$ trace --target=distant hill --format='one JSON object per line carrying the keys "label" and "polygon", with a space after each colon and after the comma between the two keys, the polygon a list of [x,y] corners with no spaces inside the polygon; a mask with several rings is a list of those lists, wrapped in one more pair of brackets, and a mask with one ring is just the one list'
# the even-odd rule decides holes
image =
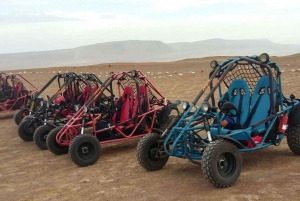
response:
{"label": "distant hill", "polygon": [[61,66],[70,66],[89,65],[101,63],[130,62],[145,62],[172,61],[190,58],[198,58],[210,56],[249,55],[259,54],[266,52],[273,56],[281,56],[295,54],[300,52],[300,45],[295,45],[279,44],[265,39],[255,40],[235,40],[212,39],[203,41],[189,42],[165,43],[158,41],[142,41],[136,40],[120,41],[101,43],[74,48],[61,50],[34,52],[30,52],[7,54],[0,54],[0,69],[16,69],[35,68]]}

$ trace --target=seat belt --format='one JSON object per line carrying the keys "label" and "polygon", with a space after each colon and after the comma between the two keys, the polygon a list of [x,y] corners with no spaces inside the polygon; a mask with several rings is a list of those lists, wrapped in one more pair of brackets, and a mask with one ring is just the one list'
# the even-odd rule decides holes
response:
{"label": "seat belt", "polygon": [[242,108],[242,104],[244,95],[241,95],[240,99],[239,100],[238,111],[236,125],[237,128],[241,127],[240,122],[240,116],[242,112],[241,110]]}
{"label": "seat belt", "polygon": [[253,115],[255,113],[256,109],[257,108],[261,98],[263,94],[261,94],[257,100],[253,108],[252,108],[250,113],[248,117],[247,118],[247,119],[242,127],[243,128],[247,128],[249,125]]}

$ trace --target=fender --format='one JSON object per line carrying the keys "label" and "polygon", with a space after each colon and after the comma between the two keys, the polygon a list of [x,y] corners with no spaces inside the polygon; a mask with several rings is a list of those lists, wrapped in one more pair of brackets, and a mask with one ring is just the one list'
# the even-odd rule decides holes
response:
{"label": "fender", "polygon": [[239,142],[233,138],[232,138],[228,136],[218,135],[217,138],[221,138],[227,140],[231,142],[235,145],[237,146],[237,148],[241,149],[245,149],[245,147]]}

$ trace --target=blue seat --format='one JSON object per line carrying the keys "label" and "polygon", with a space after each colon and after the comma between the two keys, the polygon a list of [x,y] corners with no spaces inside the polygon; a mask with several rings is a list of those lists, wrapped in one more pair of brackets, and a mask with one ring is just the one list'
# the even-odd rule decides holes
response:
{"label": "blue seat", "polygon": [[[251,98],[251,103],[247,102],[246,98],[248,95],[244,97],[245,101],[243,100],[243,107],[244,112],[241,113],[241,128],[247,128],[258,122],[265,120],[269,116],[270,110],[270,84],[268,76],[264,76],[259,79],[256,85]],[[221,129],[219,135],[226,135],[228,134],[241,133],[233,137],[237,140],[246,140],[248,139],[245,132],[243,132],[243,129],[230,130],[228,129]],[[260,132],[266,130],[266,125],[267,124],[263,123],[253,129],[252,132]],[[236,107],[237,100],[239,96],[230,97],[230,93],[228,95]],[[211,133],[213,137],[218,133],[218,128],[211,128]],[[274,102],[276,99],[276,83],[273,78],[274,96]],[[231,92],[230,88],[235,89],[235,84],[242,85],[242,81],[234,83],[233,81],[234,86],[229,88],[228,92]],[[250,104],[250,110],[248,109]],[[249,99],[250,102],[250,96]]]}
{"label": "blue seat", "polygon": [[250,94],[249,89],[247,83],[244,79],[235,79],[233,81],[228,89],[226,97],[224,96],[220,99],[225,99],[233,103],[236,108],[238,109],[238,113],[236,117],[233,118],[237,125],[238,126],[242,126],[245,122],[248,116],[250,107]]}
{"label": "blue seat", "polygon": [[[248,119],[245,126],[247,126],[248,127],[265,119],[269,116],[271,104],[270,103],[270,85],[269,78],[268,76],[264,76],[259,79],[253,92],[251,100],[251,106],[250,104],[251,111],[249,115]],[[266,125],[264,123],[254,128],[254,131],[264,130],[266,129]],[[277,93],[276,92],[276,83],[274,79],[273,78],[274,96],[274,101],[275,103]]]}

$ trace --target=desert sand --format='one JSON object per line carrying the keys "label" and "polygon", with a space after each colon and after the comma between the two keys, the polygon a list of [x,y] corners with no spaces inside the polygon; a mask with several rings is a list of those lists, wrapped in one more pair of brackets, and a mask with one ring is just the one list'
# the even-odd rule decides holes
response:
{"label": "desert sand", "polygon": [[[32,142],[25,142],[20,139],[17,132],[17,127],[13,122],[13,113],[0,114],[0,200],[126,200],[228,200],[232,201],[251,200],[300,200],[300,156],[297,156],[290,151],[285,140],[279,147],[272,147],[254,152],[242,154],[243,160],[242,172],[236,184],[230,188],[218,189],[205,180],[200,167],[191,163],[187,160],[174,158],[170,158],[168,163],[162,170],[154,172],[148,172],[139,165],[135,155],[137,140],[105,145],[102,146],[102,154],[97,163],[90,167],[80,168],[73,163],[68,155],[56,156],[48,151],[42,151]],[[212,59],[222,60],[229,57],[192,59],[175,62],[157,63],[140,63],[132,64],[128,63],[106,64],[78,67],[61,67],[41,69],[31,69],[21,70],[25,77],[39,88],[57,72],[74,71],[95,73],[102,80],[106,79],[106,73],[112,71],[119,71],[135,69],[141,70],[160,91],[166,97],[171,100],[175,99],[192,101],[205,83],[208,77],[210,70],[209,64]],[[271,59],[280,65],[282,70],[283,86],[285,96],[293,93],[300,98],[300,54],[286,57],[275,57]],[[9,72],[19,72],[19,70]]]}

